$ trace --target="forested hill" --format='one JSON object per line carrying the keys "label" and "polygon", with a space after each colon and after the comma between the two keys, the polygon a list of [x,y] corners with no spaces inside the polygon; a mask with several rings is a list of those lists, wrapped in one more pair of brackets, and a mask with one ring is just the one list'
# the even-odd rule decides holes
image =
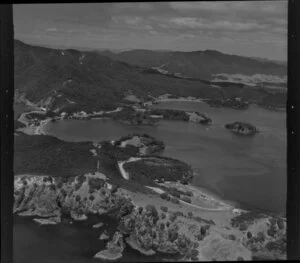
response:
{"label": "forested hill", "polygon": [[36,104],[50,104],[54,107],[75,107],[89,110],[93,110],[115,108],[117,104],[121,101],[129,90],[138,96],[145,97],[149,94],[156,96],[167,93],[174,94],[180,96],[211,97],[220,96],[220,91],[216,88],[204,83],[169,77],[159,74],[152,74],[146,73],[144,68],[130,65],[126,63],[113,60],[96,52],[83,52],[71,49],[67,50],[60,50],[28,45],[15,39],[15,79],[16,101],[28,100]]}
{"label": "forested hill", "polygon": [[249,76],[257,74],[262,74],[280,76],[285,76],[287,73],[287,68],[284,64],[266,60],[226,54],[214,50],[196,51],[190,52],[168,51],[135,50],[134,50],[115,53],[107,51],[100,52],[114,59],[136,65],[147,67],[156,67],[174,74],[177,73],[183,76],[202,79],[211,80],[215,74],[241,74]]}
{"label": "forested hill", "polygon": [[[101,55],[97,52],[85,52],[72,49],[65,50],[48,48],[29,45],[15,39],[14,45],[15,51],[15,102],[24,102],[46,107],[51,110],[75,110],[96,111],[104,109],[114,109],[122,103],[125,96],[129,93],[145,99],[150,95],[155,97],[166,93],[184,97],[191,96],[202,98],[224,99],[238,97],[253,103],[266,105],[270,102],[273,106],[285,104],[286,92],[279,93],[256,87],[229,82],[223,83],[213,83],[197,79],[187,79],[157,70],[112,59],[107,56],[110,52]],[[203,61],[203,67],[209,67]]]}

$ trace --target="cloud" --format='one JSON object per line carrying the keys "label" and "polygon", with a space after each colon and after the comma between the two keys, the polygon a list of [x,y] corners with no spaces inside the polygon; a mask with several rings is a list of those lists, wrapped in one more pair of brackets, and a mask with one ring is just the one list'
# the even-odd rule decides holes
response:
{"label": "cloud", "polygon": [[140,17],[136,16],[116,16],[112,17],[113,22],[117,24],[122,23],[124,23],[130,25],[136,25],[142,22],[144,20]]}
{"label": "cloud", "polygon": [[196,10],[215,11],[226,11],[227,7],[227,4],[223,2],[170,2],[170,7],[177,10],[187,11]]}
{"label": "cloud", "polygon": [[287,1],[225,1],[219,2],[170,2],[169,5],[172,8],[179,11],[206,11],[218,13],[228,13],[229,11],[234,12],[236,11],[249,13],[256,12],[262,13],[262,12],[270,14],[281,14],[285,8],[287,10]]}
{"label": "cloud", "polygon": [[252,53],[259,53],[265,55],[262,48],[269,47],[265,52],[270,56],[273,51],[274,58],[285,55],[282,47],[286,45],[287,25],[287,1],[255,1],[185,2],[138,3],[109,3],[87,4],[75,4],[37,5],[14,5],[14,23],[16,36],[21,35],[23,39],[34,39],[41,38],[40,42],[52,41],[64,45],[67,40],[73,45],[100,47],[108,48],[112,47],[145,48],[156,49],[165,48],[177,50],[185,50],[214,49],[226,51],[223,47],[227,45],[227,49],[247,54]]}
{"label": "cloud", "polygon": [[239,31],[248,31],[259,30],[267,28],[268,26],[264,24],[259,24],[255,22],[239,22],[223,20],[214,22],[204,19],[197,18],[193,17],[177,17],[169,19],[170,23],[176,26],[186,28],[196,29],[209,30],[218,30]]}
{"label": "cloud", "polygon": [[55,28],[51,27],[53,28],[48,28],[44,31],[51,32],[55,32],[60,31],[56,28]]}

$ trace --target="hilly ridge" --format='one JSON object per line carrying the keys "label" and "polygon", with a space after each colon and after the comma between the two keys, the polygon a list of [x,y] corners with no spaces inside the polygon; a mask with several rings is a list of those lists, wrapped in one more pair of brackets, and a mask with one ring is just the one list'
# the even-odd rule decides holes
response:
{"label": "hilly ridge", "polygon": [[[121,61],[117,58],[112,56],[110,51],[100,52],[85,52],[72,49],[64,50],[28,45],[16,39],[14,43],[15,54],[14,58],[15,76],[15,102],[24,102],[45,107],[51,110],[58,111],[66,110],[73,111],[84,110],[88,112],[106,109],[114,109],[122,104],[124,98],[129,92],[141,98],[147,99],[148,95],[155,97],[166,93],[184,97],[190,96],[209,99],[223,99],[237,97],[247,100],[251,103],[266,104],[270,101],[274,105],[285,105],[285,92],[278,93],[270,92],[260,87],[251,87],[237,83],[213,83],[196,78],[190,79],[172,74],[165,74],[160,71],[138,65],[133,62]],[[159,51],[161,63],[170,53]],[[179,58],[184,54],[180,54],[176,59],[178,67],[187,60]],[[156,52],[141,50],[141,54],[148,53],[149,57]],[[196,59],[197,55],[189,54],[192,59]],[[216,51],[206,51],[214,54]],[[203,68],[208,67],[204,62]]]}
{"label": "hilly ridge", "polygon": [[223,73],[232,74],[242,74],[249,75],[262,74],[284,76],[286,75],[286,66],[278,63],[234,55],[225,54],[218,51],[212,50],[186,52],[174,51],[166,51],[134,50],[117,53],[109,52],[105,52],[105,55],[117,60],[145,67],[153,67],[162,69],[174,74],[178,73],[183,76],[208,80],[212,80],[214,74],[219,74]]}
{"label": "hilly ridge", "polygon": [[133,91],[138,96],[145,97],[149,94],[156,96],[167,93],[175,94],[181,96],[189,95],[198,97],[201,96],[207,97],[218,96],[218,89],[212,88],[206,84],[193,82],[181,79],[170,78],[160,75],[145,74],[142,68],[130,65],[126,63],[112,60],[106,56],[100,55],[94,52],[82,52],[74,50],[58,50],[42,47],[38,47],[25,44],[17,39],[15,42],[15,88],[17,97],[24,97],[31,102],[37,104],[45,101],[51,97],[66,98],[74,103],[70,106],[89,110],[110,109],[115,108],[129,90]]}

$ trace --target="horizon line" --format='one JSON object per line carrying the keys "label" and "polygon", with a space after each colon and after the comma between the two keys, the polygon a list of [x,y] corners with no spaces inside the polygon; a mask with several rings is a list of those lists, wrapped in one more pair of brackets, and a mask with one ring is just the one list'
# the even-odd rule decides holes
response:
{"label": "horizon line", "polygon": [[235,54],[224,53],[224,52],[214,49],[196,50],[185,51],[181,50],[159,49],[154,49],[134,48],[130,49],[130,48],[119,49],[103,48],[97,48],[78,46],[70,46],[68,47],[63,45],[35,43],[30,43],[26,41],[14,37],[14,40],[17,40],[24,43],[25,44],[35,46],[50,48],[57,48],[65,50],[70,49],[79,49],[77,50],[83,49],[80,51],[109,51],[113,53],[119,53],[128,51],[141,50],[145,51],[164,52],[177,52],[188,53],[197,52],[214,51],[223,54],[231,56],[237,56],[258,60],[266,60],[272,62],[286,63],[289,61],[285,60],[272,59],[264,57],[252,57],[243,55]]}

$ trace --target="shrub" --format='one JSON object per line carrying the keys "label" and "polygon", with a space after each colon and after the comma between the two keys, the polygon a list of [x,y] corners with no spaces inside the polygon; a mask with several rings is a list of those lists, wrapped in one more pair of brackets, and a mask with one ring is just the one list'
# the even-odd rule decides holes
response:
{"label": "shrub", "polygon": [[231,218],[231,223],[233,227],[237,227],[241,224],[243,223],[247,223],[248,224],[252,222],[256,219],[260,218],[264,218],[266,216],[259,211],[253,210],[254,211],[245,212],[237,216],[232,219]]}
{"label": "shrub", "polygon": [[207,231],[210,227],[210,225],[203,225],[202,227],[201,225],[200,232],[203,237],[206,236],[207,232]]}
{"label": "shrub", "polygon": [[175,204],[179,204],[179,202],[180,204],[179,199],[175,198],[171,198],[171,202]]}
{"label": "shrub", "polygon": [[82,184],[79,182],[77,182],[74,187],[75,191],[79,190]]}
{"label": "shrub", "polygon": [[246,223],[244,222],[239,225],[239,229],[240,231],[244,231],[247,230],[248,227]]}
{"label": "shrub", "polygon": [[94,195],[91,194],[89,197],[90,202],[91,201],[94,201],[95,198]]}
{"label": "shrub", "polygon": [[164,206],[162,206],[160,207],[162,211],[166,213],[167,211],[168,213],[168,207]]}
{"label": "shrub", "polygon": [[192,212],[188,212],[188,217],[191,218],[193,217],[193,213]]}
{"label": "shrub", "polygon": [[187,191],[186,190],[185,195],[192,197],[193,197],[193,192],[191,191]]}
{"label": "shrub", "polygon": [[237,261],[244,261],[243,257],[239,256],[238,258],[237,256]]}
{"label": "shrub", "polygon": [[171,195],[177,198],[180,198],[180,193],[176,190],[178,189],[173,188],[170,188],[169,191],[170,195]]}
{"label": "shrub", "polygon": [[155,231],[153,231],[152,234],[152,238],[155,239],[156,239],[157,235]]}
{"label": "shrub", "polygon": [[170,242],[174,242],[178,237],[178,234],[177,229],[173,228],[169,228],[168,233],[168,238]]}
{"label": "shrub", "polygon": [[190,253],[190,256],[192,260],[196,260],[199,258],[197,258],[199,254],[199,251],[196,249],[192,249]]}
{"label": "shrub", "polygon": [[184,217],[184,216],[183,212],[179,211],[177,211],[173,213],[177,216],[181,216]]}
{"label": "shrub", "polygon": [[258,232],[257,235],[256,240],[259,242],[263,243],[265,240],[265,234],[262,232]]}
{"label": "shrub", "polygon": [[163,222],[161,223],[160,224],[160,230],[162,230],[162,232],[165,228],[165,224]]}
{"label": "shrub", "polygon": [[166,218],[166,214],[165,213],[161,213],[161,219],[165,219]]}
{"label": "shrub", "polygon": [[177,218],[177,214],[173,213],[172,212],[169,216],[169,220],[172,222],[174,222]]}
{"label": "shrub", "polygon": [[63,185],[64,184],[60,181],[56,184],[58,189],[60,189]]}
{"label": "shrub", "polygon": [[81,198],[79,195],[76,195],[75,200],[78,202],[80,202]]}
{"label": "shrub", "polygon": [[181,200],[188,203],[192,203],[191,199],[187,197],[186,198],[185,196],[181,198]]}
{"label": "shrub", "polygon": [[231,233],[228,237],[229,239],[235,241],[236,240],[236,236],[232,234]]}
{"label": "shrub", "polygon": [[168,194],[164,192],[165,193],[161,193],[160,196],[163,200],[167,200],[170,199],[169,195]]}
{"label": "shrub", "polygon": [[170,222],[168,221],[166,224],[167,228],[168,227],[170,226]]}
{"label": "shrub", "polygon": [[61,188],[60,191],[63,198],[65,198],[67,195],[67,193],[65,189],[63,188]]}
{"label": "shrub", "polygon": [[55,191],[56,189],[56,185],[55,184],[51,184],[50,186],[50,190]]}

